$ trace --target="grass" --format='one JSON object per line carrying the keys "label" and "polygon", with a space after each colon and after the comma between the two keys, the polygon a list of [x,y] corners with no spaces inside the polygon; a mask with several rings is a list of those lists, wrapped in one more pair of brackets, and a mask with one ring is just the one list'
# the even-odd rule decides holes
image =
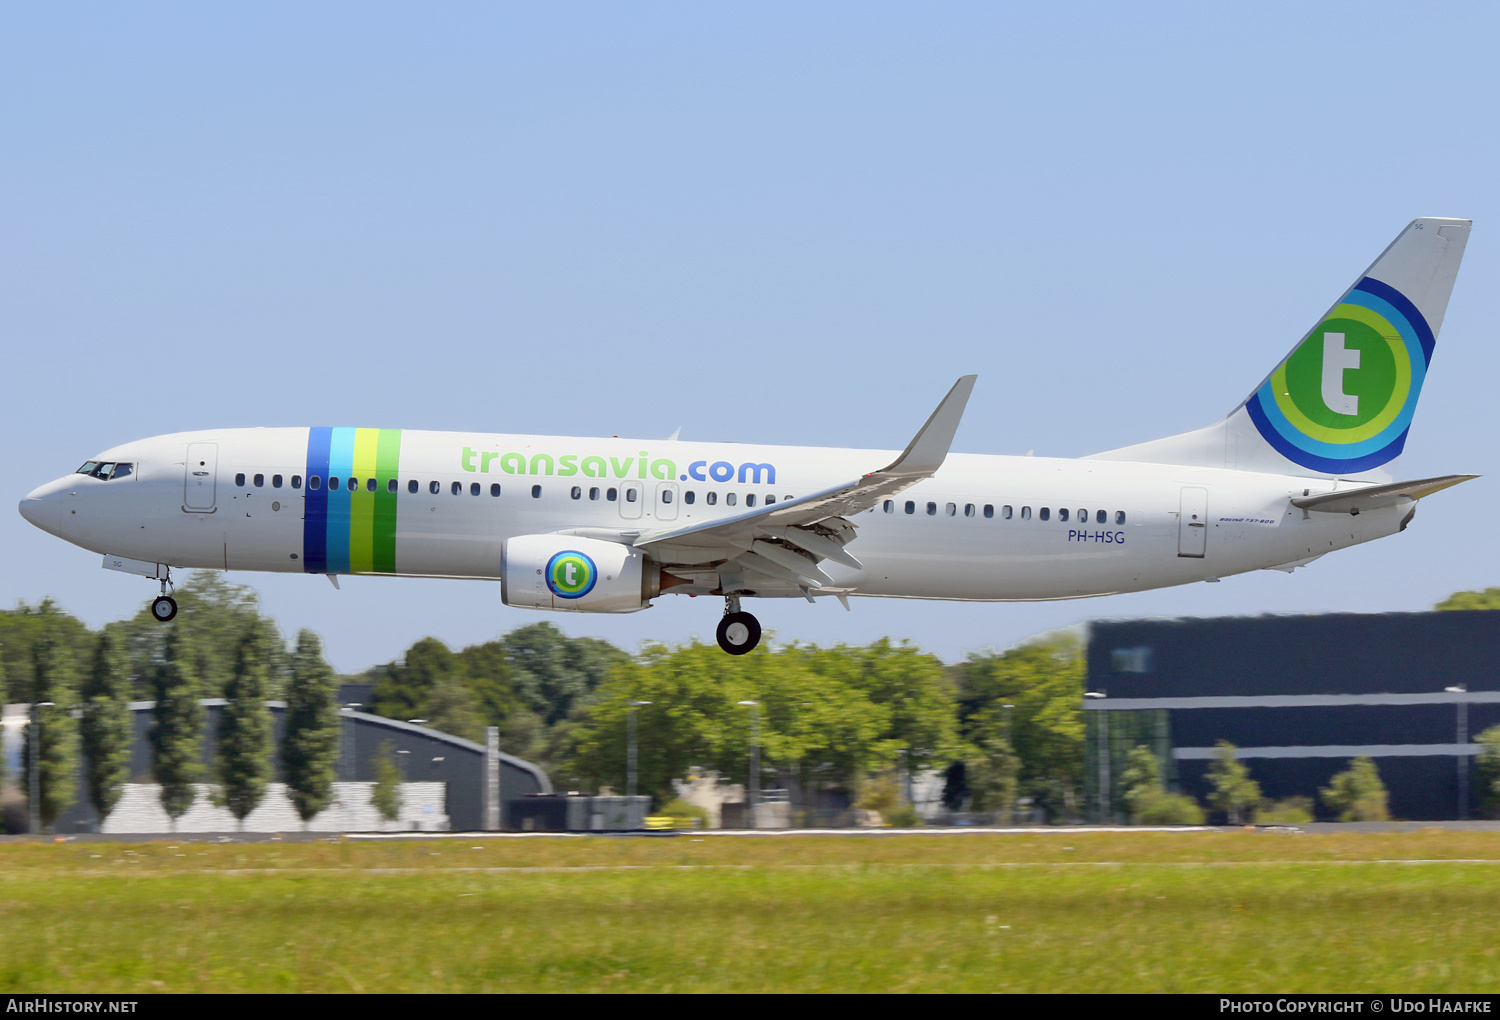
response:
{"label": "grass", "polygon": [[1426,831],[1406,834],[1147,833],[953,836],[399,841],[298,844],[86,843],[0,845],[0,993],[200,991],[897,991],[1492,992],[1500,987],[1500,833]]}

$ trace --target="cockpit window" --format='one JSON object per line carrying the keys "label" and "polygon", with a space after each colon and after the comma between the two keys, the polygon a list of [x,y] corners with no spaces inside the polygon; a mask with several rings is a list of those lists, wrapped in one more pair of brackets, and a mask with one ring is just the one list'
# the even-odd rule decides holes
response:
{"label": "cockpit window", "polygon": [[108,480],[127,477],[132,473],[132,464],[120,462],[109,462],[87,461],[75,472],[104,480]]}

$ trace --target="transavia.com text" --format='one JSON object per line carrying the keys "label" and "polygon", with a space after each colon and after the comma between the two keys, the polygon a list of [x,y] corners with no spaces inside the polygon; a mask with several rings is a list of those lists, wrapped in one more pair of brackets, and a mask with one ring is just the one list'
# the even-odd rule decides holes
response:
{"label": "transavia.com text", "polygon": [[1469,999],[1457,997],[1378,997],[1342,1000],[1313,998],[1238,999],[1220,998],[1220,1011],[1236,1013],[1391,1013],[1398,1014],[1421,1013],[1491,1013],[1492,999]]}

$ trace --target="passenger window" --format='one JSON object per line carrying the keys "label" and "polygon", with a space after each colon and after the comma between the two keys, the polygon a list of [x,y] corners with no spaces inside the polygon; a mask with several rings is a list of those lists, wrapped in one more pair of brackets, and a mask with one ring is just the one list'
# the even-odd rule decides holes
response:
{"label": "passenger window", "polygon": [[1099,510],[1096,513],[1096,523],[1101,524],[1107,523],[1108,517],[1107,511]]}
{"label": "passenger window", "polygon": [[625,498],[627,502],[635,503],[638,500],[639,492],[635,487],[630,487],[625,490]]}
{"label": "passenger window", "polygon": [[754,507],[756,504],[756,495],[752,493],[747,495],[746,500],[746,507]]}
{"label": "passenger window", "polygon": [[1003,505],[1001,514],[1002,519],[1009,520],[1013,518],[1013,511],[1011,505]]}
{"label": "passenger window", "polygon": [[283,476],[279,474],[272,475],[272,487],[280,489],[283,485]]}
{"label": "passenger window", "polygon": [[1115,515],[1115,525],[1124,525],[1126,522],[1126,515],[1124,511],[1117,511]]}
{"label": "passenger window", "polygon": [[886,499],[883,503],[883,511],[888,514],[894,512],[895,505],[893,500]]}
{"label": "passenger window", "polygon": [[441,482],[434,480],[429,483],[429,493],[435,495],[440,494],[441,488]]}
{"label": "passenger window", "polygon": [[707,505],[716,505],[717,501],[717,493],[713,491],[709,491],[706,496],[706,501]]}
{"label": "passenger window", "polygon": [[776,498],[774,494],[770,494],[766,496],[765,503],[768,505],[776,503]]}
{"label": "passenger window", "polygon": [[937,511],[937,503],[929,501],[926,505],[926,512],[928,516],[936,515]]}
{"label": "passenger window", "polygon": [[[983,514],[986,519],[990,519],[994,517],[994,508],[992,504],[986,504],[983,509]],[[1009,507],[1005,507],[1007,512],[1005,516],[1009,517]]]}
{"label": "passenger window", "polygon": [[310,490],[317,491],[321,488],[322,482],[321,476],[309,476],[308,482]]}
{"label": "passenger window", "polygon": [[457,481],[451,482],[450,490],[451,494],[456,496],[462,494],[462,483]]}
{"label": "passenger window", "polygon": [[246,483],[246,475],[243,473],[237,473],[235,476],[235,485],[239,487],[244,487]]}
{"label": "passenger window", "polygon": [[909,500],[904,503],[904,511],[907,515],[911,515],[915,513],[916,505],[914,501]]}
{"label": "passenger window", "polygon": [[964,513],[966,517],[973,518],[976,512],[976,508],[974,504],[970,503],[965,505]]}
{"label": "passenger window", "polygon": [[372,493],[376,491],[377,487],[377,480],[373,477],[366,480],[366,491]]}
{"label": "passenger window", "polygon": [[1050,508],[1046,507],[1039,508],[1038,517],[1040,521],[1048,521],[1050,517]]}
{"label": "passenger window", "polygon": [[539,484],[532,486],[531,493],[532,498],[540,498],[542,493],[542,486]]}
{"label": "passenger window", "polygon": [[[1058,518],[1060,522],[1067,522],[1069,518],[1069,510],[1066,508],[1060,508],[1058,514]],[[1080,514],[1080,519],[1086,523],[1086,512]]]}
{"label": "passenger window", "polygon": [[670,504],[673,500],[673,492],[669,489],[664,489],[661,494],[661,499],[664,504]]}
{"label": "passenger window", "polygon": [[946,515],[951,517],[956,515],[957,508],[955,503],[946,503],[945,510]]}
{"label": "passenger window", "polygon": [[339,476],[329,476],[327,480],[327,487],[329,491],[339,490],[341,484]]}
{"label": "passenger window", "polygon": [[501,494],[502,489],[500,483],[492,483],[490,486],[490,495],[495,498],[498,498]]}
{"label": "passenger window", "polygon": [[291,489],[297,490],[301,488],[301,484],[302,480],[300,475],[293,475],[291,479]]}
{"label": "passenger window", "polygon": [[1022,506],[1020,514],[1020,519],[1025,520],[1031,519],[1031,508],[1028,506]]}
{"label": "passenger window", "polygon": [[253,476],[253,483],[254,487],[259,488],[264,487],[264,475],[259,473]]}
{"label": "passenger window", "polygon": [[688,505],[694,504],[695,500],[695,492],[692,490],[688,490],[684,492],[684,503]]}
{"label": "passenger window", "polygon": [[597,487],[591,487],[589,490],[589,499],[592,501],[597,501],[600,497],[600,489]]}
{"label": "passenger window", "polygon": [[726,494],[725,501],[726,505],[733,506],[737,504],[737,494],[731,492],[731,493]]}
{"label": "passenger window", "polygon": [[571,500],[580,500],[582,496],[582,489],[578,486],[573,486],[570,491]]}
{"label": "passenger window", "polygon": [[392,478],[388,479],[386,489],[388,493],[393,494],[397,493],[398,489],[398,479]]}
{"label": "passenger window", "polygon": [[352,492],[357,490],[358,486],[358,479],[350,477],[347,483],[348,490]]}
{"label": "passenger window", "polygon": [[411,494],[415,494],[419,492],[420,486],[418,481],[414,479],[408,480],[407,491]]}
{"label": "passenger window", "polygon": [[612,502],[617,500],[617,489],[613,488],[609,488],[606,493],[606,500]]}

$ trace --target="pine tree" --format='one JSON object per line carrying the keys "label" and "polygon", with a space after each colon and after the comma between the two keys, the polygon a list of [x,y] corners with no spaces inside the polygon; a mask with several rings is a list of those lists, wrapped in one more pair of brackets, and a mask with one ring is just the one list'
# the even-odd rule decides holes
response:
{"label": "pine tree", "polygon": [[246,633],[238,643],[231,675],[225,690],[227,702],[221,713],[218,734],[219,775],[224,801],[242,829],[244,820],[259,804],[264,796],[270,772],[270,750],[272,739],[271,714],[265,703],[270,673],[270,648],[273,640],[263,627],[257,626]]}
{"label": "pine tree", "polygon": [[133,715],[129,707],[131,683],[129,655],[114,628],[106,628],[97,641],[91,667],[84,686],[81,731],[89,798],[102,824],[118,802],[128,777],[134,734]]}
{"label": "pine tree", "polygon": [[312,631],[304,629],[299,633],[287,695],[286,726],[281,749],[282,764],[289,796],[305,825],[330,803],[336,763],[339,718],[336,709],[333,671],[322,657],[320,641]]}
{"label": "pine tree", "polygon": [[174,625],[163,650],[164,656],[155,673],[155,719],[151,734],[154,774],[161,787],[161,802],[175,829],[176,820],[190,808],[196,797],[195,783],[201,778],[201,743],[205,712],[199,702],[201,676],[194,645],[186,631]]}
{"label": "pine tree", "polygon": [[31,753],[38,747],[39,815],[43,830],[50,829],[58,816],[74,800],[76,789],[75,778],[77,766],[77,725],[71,714],[76,697],[76,667],[71,647],[49,633],[39,637],[33,646],[33,716],[26,729],[23,754],[25,774],[29,779],[31,772]]}

